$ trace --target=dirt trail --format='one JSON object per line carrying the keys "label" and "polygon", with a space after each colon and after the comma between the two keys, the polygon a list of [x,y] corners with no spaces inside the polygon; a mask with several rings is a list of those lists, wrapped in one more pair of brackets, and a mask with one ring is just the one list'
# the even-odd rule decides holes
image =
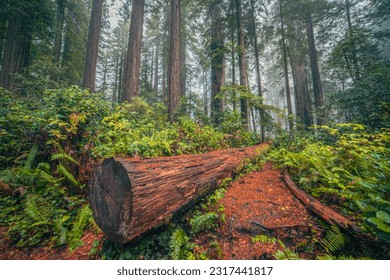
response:
{"label": "dirt trail", "polygon": [[218,229],[219,241],[223,254],[216,258],[229,259],[261,259],[272,258],[272,254],[281,247],[279,243],[272,244],[268,243],[252,242],[252,237],[260,234],[278,238],[288,247],[293,247],[297,244],[306,240],[307,234],[311,234],[311,229],[315,223],[313,217],[308,211],[294,196],[287,188],[284,184],[280,171],[272,168],[271,164],[268,163],[262,171],[255,172],[245,176],[234,182],[227,190],[224,197],[220,202],[225,208],[226,222]]}

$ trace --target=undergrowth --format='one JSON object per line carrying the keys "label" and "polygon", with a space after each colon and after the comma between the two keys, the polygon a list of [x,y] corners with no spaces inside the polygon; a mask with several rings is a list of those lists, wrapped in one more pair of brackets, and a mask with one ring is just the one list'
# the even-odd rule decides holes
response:
{"label": "undergrowth", "polygon": [[[67,246],[71,252],[77,249],[82,243],[81,239],[86,229],[97,230],[89,207],[86,186],[91,172],[96,162],[113,155],[154,157],[206,152],[221,148],[246,146],[254,144],[258,141],[254,134],[246,132],[242,125],[231,126],[228,119],[218,128],[201,124],[187,117],[182,117],[172,124],[168,122],[166,105],[159,103],[149,104],[141,98],[136,98],[131,104],[127,103],[113,105],[99,94],[75,87],[65,89],[47,90],[36,95],[22,96],[12,93],[0,88],[0,162],[0,225],[8,229],[7,236],[16,247],[41,246]],[[199,231],[212,229],[216,218],[212,213],[193,220],[194,230]],[[155,242],[145,239],[140,246],[146,250],[154,251]],[[102,254],[103,259],[120,255],[113,246],[104,247],[113,248]],[[171,239],[162,235],[160,244],[169,244]],[[123,258],[138,258],[142,250],[138,254],[133,252]],[[170,250],[167,256],[163,248],[160,258],[170,258]],[[143,259],[153,255],[143,252]],[[167,236],[171,236],[173,231],[169,228]],[[99,251],[95,245],[95,254]]]}
{"label": "undergrowth", "polygon": [[385,242],[390,243],[390,131],[385,129],[379,131],[369,132],[365,126],[357,124],[339,124],[334,127],[324,126],[315,127],[316,131],[315,137],[303,138],[296,138],[291,142],[283,140],[279,143],[278,148],[273,150],[269,155],[275,166],[288,169],[295,177],[297,181],[306,191],[330,204],[340,206],[344,214],[355,216],[360,221],[360,225],[364,232],[373,234]]}

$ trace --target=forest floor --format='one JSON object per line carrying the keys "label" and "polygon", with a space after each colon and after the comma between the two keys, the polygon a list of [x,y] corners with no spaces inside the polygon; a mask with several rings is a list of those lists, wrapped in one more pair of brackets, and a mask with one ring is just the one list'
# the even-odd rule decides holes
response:
{"label": "forest floor", "polygon": [[[311,214],[307,209],[289,190],[283,181],[281,171],[272,167],[271,163],[267,163],[261,171],[256,171],[241,177],[232,183],[227,189],[223,198],[218,202],[224,206],[225,222],[221,222],[215,232],[199,234],[194,241],[197,245],[194,250],[206,251],[208,256],[213,259],[274,259],[275,252],[286,252],[290,249],[299,253],[299,257],[306,259],[314,259],[318,256],[324,254],[323,250],[318,250],[318,242],[313,250],[307,249],[319,239],[324,232],[316,217]],[[67,247],[52,248],[48,246],[33,248],[17,248],[10,243],[5,234],[8,228],[0,227],[0,260],[73,260],[96,259],[100,256],[90,252],[97,251],[98,247],[106,238],[102,232],[98,234],[88,230],[82,239],[83,245],[70,254]],[[268,236],[274,242],[255,242],[252,238],[258,235]],[[210,234],[220,245],[216,246],[210,243]]]}
{"label": "forest floor", "polygon": [[[218,239],[222,252],[215,252],[215,257],[221,259],[270,259],[275,251],[282,249],[284,244],[287,248],[294,248],[298,244],[306,242],[308,237],[313,238],[316,234],[320,235],[321,231],[318,226],[314,217],[307,209],[288,189],[283,181],[281,171],[273,168],[271,164],[267,163],[263,170],[252,173],[242,177],[230,185],[220,202],[224,207],[224,213],[226,217],[226,222],[222,224],[217,230],[218,234]],[[257,235],[266,235],[271,238],[274,237],[283,242],[283,246],[278,242],[253,242],[252,238]],[[199,243],[207,244],[207,237],[203,236],[204,240],[199,240]],[[308,258],[312,258],[309,253],[306,253]],[[208,250],[215,250],[212,247]]]}
{"label": "forest floor", "polygon": [[[315,219],[287,188],[283,182],[281,172],[272,168],[271,164],[267,163],[262,171],[257,171],[242,177],[228,187],[224,197],[220,202],[225,208],[224,212],[226,219],[217,230],[218,240],[221,248],[210,247],[208,242],[209,238],[206,234],[198,236],[195,242],[208,251],[208,255],[218,259],[269,259],[276,250],[281,249],[281,244],[276,242],[272,243],[253,242],[252,237],[259,234],[273,236],[282,241],[287,248],[293,247],[302,242],[307,242],[308,235],[312,237],[318,228]],[[21,249],[14,247],[5,236],[6,228],[0,228],[0,259],[10,259],[51,260],[88,259],[95,258],[90,253],[94,246],[94,241],[104,239],[104,235],[88,231],[82,239],[84,245],[71,253],[64,247],[56,248],[44,247]]]}

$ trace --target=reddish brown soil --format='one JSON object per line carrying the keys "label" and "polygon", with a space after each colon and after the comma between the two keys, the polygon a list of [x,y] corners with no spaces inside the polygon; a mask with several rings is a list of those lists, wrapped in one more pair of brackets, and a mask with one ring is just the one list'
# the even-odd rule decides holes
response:
{"label": "reddish brown soil", "polygon": [[102,233],[97,234],[90,231],[86,232],[86,233],[82,240],[84,244],[72,253],[68,251],[67,247],[51,248],[47,246],[39,248],[28,248],[30,249],[22,248],[22,249],[12,246],[9,241],[5,236],[6,228],[0,228],[0,260],[82,260],[93,259],[96,257],[92,254],[90,252],[94,245],[93,244],[95,240],[99,240],[104,237]]}
{"label": "reddish brown soil", "polygon": [[[278,238],[290,248],[305,240],[307,235],[312,235],[311,230],[315,224],[312,216],[307,210],[290,192],[284,184],[279,170],[272,169],[271,164],[266,164],[264,170],[247,175],[234,182],[227,190],[224,197],[220,202],[225,208],[224,213],[227,220],[218,228],[217,240],[220,245],[223,253],[213,257],[221,259],[253,259],[272,258],[272,254],[277,250],[282,249],[278,241],[274,244],[270,243],[252,242],[252,237],[260,234]],[[207,236],[202,240],[198,240],[208,248]],[[267,228],[278,228],[269,230],[263,228],[258,224],[263,225]],[[213,247],[208,249],[212,251]]]}

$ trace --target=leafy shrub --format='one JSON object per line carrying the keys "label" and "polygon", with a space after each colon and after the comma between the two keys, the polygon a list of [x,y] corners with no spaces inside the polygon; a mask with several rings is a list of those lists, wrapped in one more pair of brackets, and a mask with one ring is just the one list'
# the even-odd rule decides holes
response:
{"label": "leafy shrub", "polygon": [[389,151],[390,141],[390,132],[387,128],[375,133],[369,133],[364,125],[354,124],[340,124],[333,127],[323,126],[317,128],[321,130],[318,135],[324,142],[318,141],[309,143],[300,151],[293,152],[285,148],[280,148],[271,152],[270,157],[278,167],[289,167],[294,174],[299,174],[299,184],[315,196],[321,195],[326,198],[335,200],[345,208],[353,213],[359,210],[362,214],[363,227],[372,232],[385,241],[390,243],[390,167],[390,155]]}

